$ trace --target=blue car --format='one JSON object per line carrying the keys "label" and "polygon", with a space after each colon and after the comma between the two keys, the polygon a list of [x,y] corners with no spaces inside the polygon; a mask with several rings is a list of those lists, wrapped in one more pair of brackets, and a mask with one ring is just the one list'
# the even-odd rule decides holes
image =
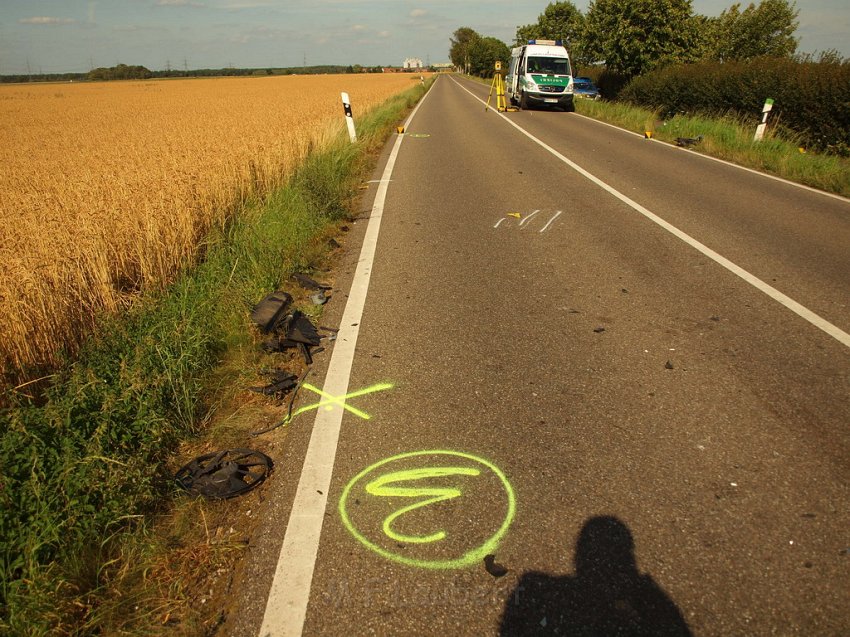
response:
{"label": "blue car", "polygon": [[575,77],[573,80],[574,93],[575,97],[597,100],[602,99],[599,90],[589,77]]}

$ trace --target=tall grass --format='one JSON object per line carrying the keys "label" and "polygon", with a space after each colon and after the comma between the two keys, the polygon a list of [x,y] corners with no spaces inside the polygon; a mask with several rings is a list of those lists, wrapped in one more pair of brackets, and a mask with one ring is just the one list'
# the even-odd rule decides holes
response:
{"label": "tall grass", "polygon": [[38,404],[19,392],[8,397],[11,404],[0,415],[0,632],[18,635],[95,634],[117,620],[133,623],[133,595],[123,601],[122,578],[142,576],[131,561],[138,557],[134,539],[150,515],[168,506],[174,486],[165,464],[179,442],[197,433],[200,425],[210,413],[212,396],[204,387],[210,373],[229,350],[249,344],[248,312],[253,303],[296,269],[304,267],[321,247],[315,243],[323,228],[346,215],[357,184],[368,168],[367,155],[377,149],[402,111],[419,97],[424,89],[418,85],[359,122],[361,142],[353,146],[341,131],[294,169],[286,187],[275,190],[263,201],[249,206],[229,224],[214,227],[204,239],[204,259],[197,267],[184,269],[169,287],[148,290],[124,315],[103,315],[92,338],[86,341],[76,362],[60,368]]}
{"label": "tall grass", "polygon": [[704,137],[695,150],[741,165],[763,171],[819,189],[850,197],[850,160],[841,157],[807,152],[798,139],[787,133],[783,135],[770,133],[760,142],[753,142],[755,128],[752,123],[735,116],[717,117],[678,114],[668,119],[663,119],[658,112],[623,102],[577,100],[577,112],[641,134],[650,131],[656,139],[673,143],[677,137]]}
{"label": "tall grass", "polygon": [[95,327],[100,314],[126,311],[140,290],[170,284],[182,269],[195,263],[206,248],[203,239],[213,227],[223,227],[251,198],[260,198],[281,185],[311,149],[323,147],[342,116],[339,91],[350,92],[356,116],[412,85],[409,74],[216,79],[35,86],[0,86],[0,225],[0,379],[16,385],[46,373],[77,349]]}

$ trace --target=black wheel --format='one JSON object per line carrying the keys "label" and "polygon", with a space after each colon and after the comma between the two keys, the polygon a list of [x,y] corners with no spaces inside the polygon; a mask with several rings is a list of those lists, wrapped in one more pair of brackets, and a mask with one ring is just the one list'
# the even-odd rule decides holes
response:
{"label": "black wheel", "polygon": [[264,481],[273,467],[272,460],[262,452],[246,449],[232,449],[197,457],[178,471],[175,477],[179,486],[193,495],[201,495],[210,499],[224,499],[240,495],[254,488]]}
{"label": "black wheel", "polygon": [[520,96],[520,107],[523,111],[528,109],[528,102],[525,91],[521,91]]}

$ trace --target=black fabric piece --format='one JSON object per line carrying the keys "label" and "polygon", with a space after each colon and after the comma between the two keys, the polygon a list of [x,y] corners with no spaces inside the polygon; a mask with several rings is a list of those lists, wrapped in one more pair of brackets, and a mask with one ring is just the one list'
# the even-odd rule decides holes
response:
{"label": "black fabric piece", "polygon": [[327,290],[331,289],[331,286],[321,283],[302,273],[297,273],[292,275],[292,278],[302,286],[303,288],[313,290]]}
{"label": "black fabric piece", "polygon": [[300,312],[296,310],[292,315],[291,320],[288,322],[285,335],[287,340],[312,346],[318,346],[321,340],[316,328],[309,319]]}
{"label": "black fabric piece", "polygon": [[310,353],[310,350],[308,346],[302,343],[298,343],[299,348],[304,358],[305,362],[308,366],[312,365],[313,361],[312,357]]}
{"label": "black fabric piece", "polygon": [[271,383],[263,387],[249,387],[250,390],[269,396],[276,396],[281,397],[297,386],[298,377],[282,370],[277,370],[272,373]]}
{"label": "black fabric piece", "polygon": [[251,320],[265,333],[269,333],[275,330],[278,325],[283,321],[286,316],[292,301],[292,297],[285,292],[277,291],[263,298],[254,308],[251,314]]}

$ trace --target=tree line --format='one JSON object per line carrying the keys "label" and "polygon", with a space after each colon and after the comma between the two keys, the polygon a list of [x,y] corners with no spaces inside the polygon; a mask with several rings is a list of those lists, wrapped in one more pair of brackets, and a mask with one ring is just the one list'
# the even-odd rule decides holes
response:
{"label": "tree line", "polygon": [[[608,71],[630,78],[668,65],[714,61],[718,62],[747,60],[762,56],[789,57],[795,54],[799,41],[794,35],[798,25],[799,12],[795,3],[784,0],[762,0],[744,7],[737,2],[714,18],[694,13],[691,0],[592,0],[586,13],[582,13],[571,1],[550,2],[535,23],[517,27],[515,45],[524,44],[530,39],[547,39],[562,40],[568,48],[575,64],[582,68],[603,64]],[[467,26],[455,30],[451,39],[450,59],[457,68],[479,75],[491,74],[496,59],[506,62],[510,55],[508,46],[496,38],[480,35]]]}
{"label": "tree line", "polygon": [[0,83],[54,82],[59,81],[103,81],[166,78],[234,77],[283,75],[345,74],[349,73],[380,73],[384,70],[382,66],[340,65],[320,65],[291,67],[259,68],[239,68],[231,67],[215,69],[190,69],[186,70],[172,69],[152,71],[143,66],[119,64],[113,67],[100,67],[84,73],[34,74],[20,74],[0,75]]}

